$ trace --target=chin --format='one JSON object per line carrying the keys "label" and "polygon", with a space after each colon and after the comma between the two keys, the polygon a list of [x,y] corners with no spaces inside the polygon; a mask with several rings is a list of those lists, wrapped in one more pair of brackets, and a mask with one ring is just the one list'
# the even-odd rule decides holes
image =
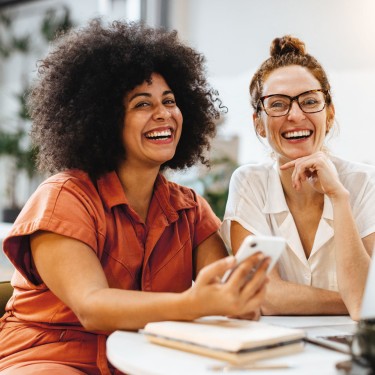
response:
{"label": "chin", "polygon": [[173,152],[173,155],[166,156],[156,161],[161,165],[166,163],[172,159],[173,159],[173,158],[175,154]]}
{"label": "chin", "polygon": [[314,153],[316,151],[306,151],[298,150],[298,151],[286,153],[284,155],[285,158],[292,160],[298,159],[299,158],[308,156]]}

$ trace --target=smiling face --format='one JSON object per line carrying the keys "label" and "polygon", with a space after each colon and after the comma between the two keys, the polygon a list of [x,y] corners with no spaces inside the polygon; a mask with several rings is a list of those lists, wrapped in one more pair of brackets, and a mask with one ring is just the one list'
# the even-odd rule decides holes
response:
{"label": "smiling face", "polygon": [[144,167],[160,167],[160,165],[173,158],[179,140],[181,135],[183,118],[180,110],[177,106],[173,92],[160,74],[153,73],[150,82],[145,82],[135,88],[126,95],[124,100],[125,108],[125,116],[123,132],[123,141],[126,154],[125,164],[133,166],[137,168]]}
{"label": "smiling face", "polygon": [[[299,106],[297,101],[293,101],[290,111],[287,115],[279,117],[272,117],[267,115],[263,109],[258,116],[254,115],[255,126],[259,135],[265,137],[281,163],[314,153],[321,150],[327,132],[333,119],[334,110],[332,106],[324,108],[321,112],[313,113],[304,113]],[[264,81],[262,96],[277,94],[287,95],[293,97],[310,90],[321,89],[321,85],[307,68],[297,65],[292,65],[275,69]]]}

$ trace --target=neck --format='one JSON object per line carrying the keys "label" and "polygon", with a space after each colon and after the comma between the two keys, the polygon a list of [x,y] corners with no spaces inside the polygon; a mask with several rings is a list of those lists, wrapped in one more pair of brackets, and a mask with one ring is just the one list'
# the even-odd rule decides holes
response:
{"label": "neck", "polygon": [[118,168],[117,172],[130,206],[141,218],[145,223],[147,216],[148,210],[153,193],[155,181],[159,172],[159,168],[155,168],[144,170],[136,168],[131,168],[125,165],[123,165]]}

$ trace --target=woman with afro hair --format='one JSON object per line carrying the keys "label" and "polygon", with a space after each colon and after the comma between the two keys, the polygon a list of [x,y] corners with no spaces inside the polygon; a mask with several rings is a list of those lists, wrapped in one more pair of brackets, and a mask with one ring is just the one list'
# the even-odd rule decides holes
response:
{"label": "woman with afro hair", "polygon": [[[203,198],[190,189],[168,181],[161,172],[167,169],[184,169],[198,162],[207,163],[204,154],[215,131],[216,120],[219,115],[215,95],[205,79],[203,56],[179,41],[176,33],[150,28],[141,24],[116,22],[106,28],[98,19],[81,29],[71,31],[57,40],[51,52],[40,64],[37,77],[28,99],[29,111],[33,121],[32,137],[38,152],[38,166],[53,175],[42,183],[26,204],[4,242],[4,251],[16,268],[12,281],[14,292],[0,321],[0,374],[112,374],[118,372],[106,361],[105,346],[107,335],[117,329],[137,330],[150,321],[173,320],[190,320],[207,315],[231,315],[255,319],[259,314],[267,280],[265,273],[269,260],[259,253],[237,267],[227,283],[220,282],[223,273],[235,265],[234,257],[227,257],[226,249],[218,233],[220,222]],[[247,274],[255,266],[260,266],[252,280],[248,281]]]}

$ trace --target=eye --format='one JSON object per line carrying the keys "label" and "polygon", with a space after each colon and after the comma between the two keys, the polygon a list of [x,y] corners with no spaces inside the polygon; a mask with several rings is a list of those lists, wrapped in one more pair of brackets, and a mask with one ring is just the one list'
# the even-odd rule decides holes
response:
{"label": "eye", "polygon": [[270,107],[273,108],[282,108],[286,106],[286,103],[278,101],[277,101],[270,103]]}
{"label": "eye", "polygon": [[135,108],[140,108],[144,107],[149,106],[149,103],[147,102],[141,101],[143,102],[136,103],[134,107]]}
{"label": "eye", "polygon": [[302,102],[301,100],[301,105],[306,106],[314,106],[320,103],[321,102],[318,98],[310,97],[308,98],[304,98]]}
{"label": "eye", "polygon": [[176,102],[174,98],[166,98],[165,100],[164,98],[163,104],[167,105],[171,105],[172,106],[176,104]]}
{"label": "eye", "polygon": [[289,106],[289,102],[285,100],[281,99],[272,99],[268,101],[267,106],[268,108],[277,110],[280,109],[284,109],[288,107]]}

